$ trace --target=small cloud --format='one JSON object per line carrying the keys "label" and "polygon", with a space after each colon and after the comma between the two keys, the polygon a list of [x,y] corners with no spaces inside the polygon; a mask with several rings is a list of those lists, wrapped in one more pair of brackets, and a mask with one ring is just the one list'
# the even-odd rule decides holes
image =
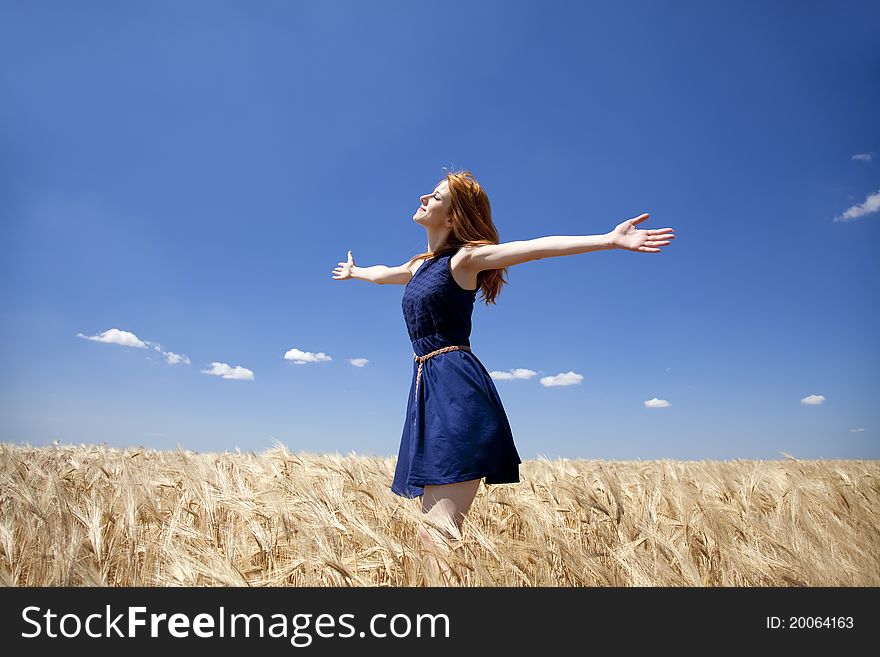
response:
{"label": "small cloud", "polygon": [[671,371],[672,368],[670,367],[666,367],[665,370],[667,372]]}
{"label": "small cloud", "polygon": [[671,406],[670,402],[666,400],[659,399],[655,397],[655,398],[648,400],[643,402],[645,407],[650,408],[665,408]]}
{"label": "small cloud", "polygon": [[800,400],[802,404],[807,405],[818,405],[824,403],[826,398],[822,395],[810,395]]}
{"label": "small cloud", "polygon": [[311,352],[305,352],[295,348],[292,348],[284,354],[283,358],[287,360],[291,360],[296,364],[303,364],[311,362],[328,361],[333,359],[323,352],[319,352],[315,353]]}
{"label": "small cloud", "polygon": [[190,361],[187,356],[168,351],[163,351],[160,343],[149,341],[145,341],[146,344],[150,346],[156,351],[162,353],[168,364],[175,364],[183,362],[189,365]]}
{"label": "small cloud", "polygon": [[850,432],[864,432],[865,430],[864,428],[860,427],[856,428],[854,428],[850,429]]}
{"label": "small cloud", "polygon": [[845,221],[849,221],[870,214],[880,211],[880,190],[868,195],[865,201],[860,204],[851,206],[845,212],[832,220],[836,222]]}
{"label": "small cloud", "polygon": [[364,367],[369,361],[368,359],[364,358],[351,358],[347,361],[357,367]]}
{"label": "small cloud", "polygon": [[169,352],[163,352],[167,363],[172,365],[177,364],[182,362],[188,365],[190,364],[190,360],[187,356],[168,351]]}
{"label": "small cloud", "polygon": [[129,347],[146,348],[146,343],[140,340],[135,334],[114,328],[94,336],[88,336],[78,332],[76,336],[89,340],[111,344],[116,344]]}
{"label": "small cloud", "polygon": [[524,368],[518,368],[507,371],[496,371],[494,370],[490,372],[490,376],[495,380],[529,379],[537,375],[537,372]]}
{"label": "small cloud", "polygon": [[565,386],[579,384],[583,380],[583,376],[572,371],[560,374],[553,376],[542,377],[539,382],[545,387],[560,386]]}
{"label": "small cloud", "polygon": [[872,161],[872,153],[863,153],[857,154],[852,156],[852,160],[870,162]]}
{"label": "small cloud", "polygon": [[219,376],[225,379],[250,380],[254,380],[254,375],[252,371],[246,368],[240,366],[232,367],[227,364],[219,362],[211,362],[211,370],[201,370],[202,373]]}

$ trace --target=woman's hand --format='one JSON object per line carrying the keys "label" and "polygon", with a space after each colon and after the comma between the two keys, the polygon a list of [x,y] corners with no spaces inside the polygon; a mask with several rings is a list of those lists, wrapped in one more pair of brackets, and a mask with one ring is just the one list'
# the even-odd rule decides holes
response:
{"label": "woman's hand", "polygon": [[612,247],[641,252],[660,252],[660,247],[670,244],[675,235],[671,233],[673,228],[642,230],[636,229],[635,224],[648,220],[649,214],[645,213],[637,217],[623,222],[617,226],[609,234]]}
{"label": "woman's hand", "polygon": [[348,252],[348,260],[345,262],[339,262],[337,267],[333,271],[334,276],[332,277],[336,280],[343,280],[351,278],[355,264],[353,259],[351,249]]}

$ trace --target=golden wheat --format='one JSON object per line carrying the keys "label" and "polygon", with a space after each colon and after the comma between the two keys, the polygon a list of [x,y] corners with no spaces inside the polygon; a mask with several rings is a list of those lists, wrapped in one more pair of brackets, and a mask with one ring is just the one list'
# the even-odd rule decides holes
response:
{"label": "golden wheat", "polygon": [[[166,586],[170,585],[295,586],[418,586],[443,585],[427,567],[418,536],[419,501],[400,498],[390,492],[394,458],[292,453],[281,445],[262,453],[210,454],[87,446],[32,447],[0,443],[0,584],[11,586]],[[531,460],[521,464],[521,484],[481,487],[463,527],[462,538],[451,545],[445,560],[459,586],[880,586],[880,480],[880,461],[801,461],[791,458],[783,461],[668,461]]]}

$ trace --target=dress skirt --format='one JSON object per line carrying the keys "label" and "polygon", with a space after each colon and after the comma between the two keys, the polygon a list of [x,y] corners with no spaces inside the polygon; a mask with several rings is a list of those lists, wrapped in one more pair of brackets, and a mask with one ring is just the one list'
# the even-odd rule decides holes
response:
{"label": "dress skirt", "polygon": [[485,484],[518,483],[521,460],[515,447],[510,425],[498,393],[490,374],[471,351],[458,350],[441,353],[424,361],[417,391],[418,362],[413,361],[413,373],[395,473],[391,489],[396,494],[410,499],[423,494],[425,485],[455,483],[485,477]]}

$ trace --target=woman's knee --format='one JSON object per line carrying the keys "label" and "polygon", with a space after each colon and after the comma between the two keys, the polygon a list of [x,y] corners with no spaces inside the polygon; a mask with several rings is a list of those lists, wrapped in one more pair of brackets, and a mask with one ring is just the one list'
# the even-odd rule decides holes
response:
{"label": "woman's knee", "polygon": [[436,529],[425,524],[421,524],[418,529],[419,537],[424,548],[431,551],[442,550],[449,547],[449,541],[454,541],[456,537],[452,536],[449,531]]}

